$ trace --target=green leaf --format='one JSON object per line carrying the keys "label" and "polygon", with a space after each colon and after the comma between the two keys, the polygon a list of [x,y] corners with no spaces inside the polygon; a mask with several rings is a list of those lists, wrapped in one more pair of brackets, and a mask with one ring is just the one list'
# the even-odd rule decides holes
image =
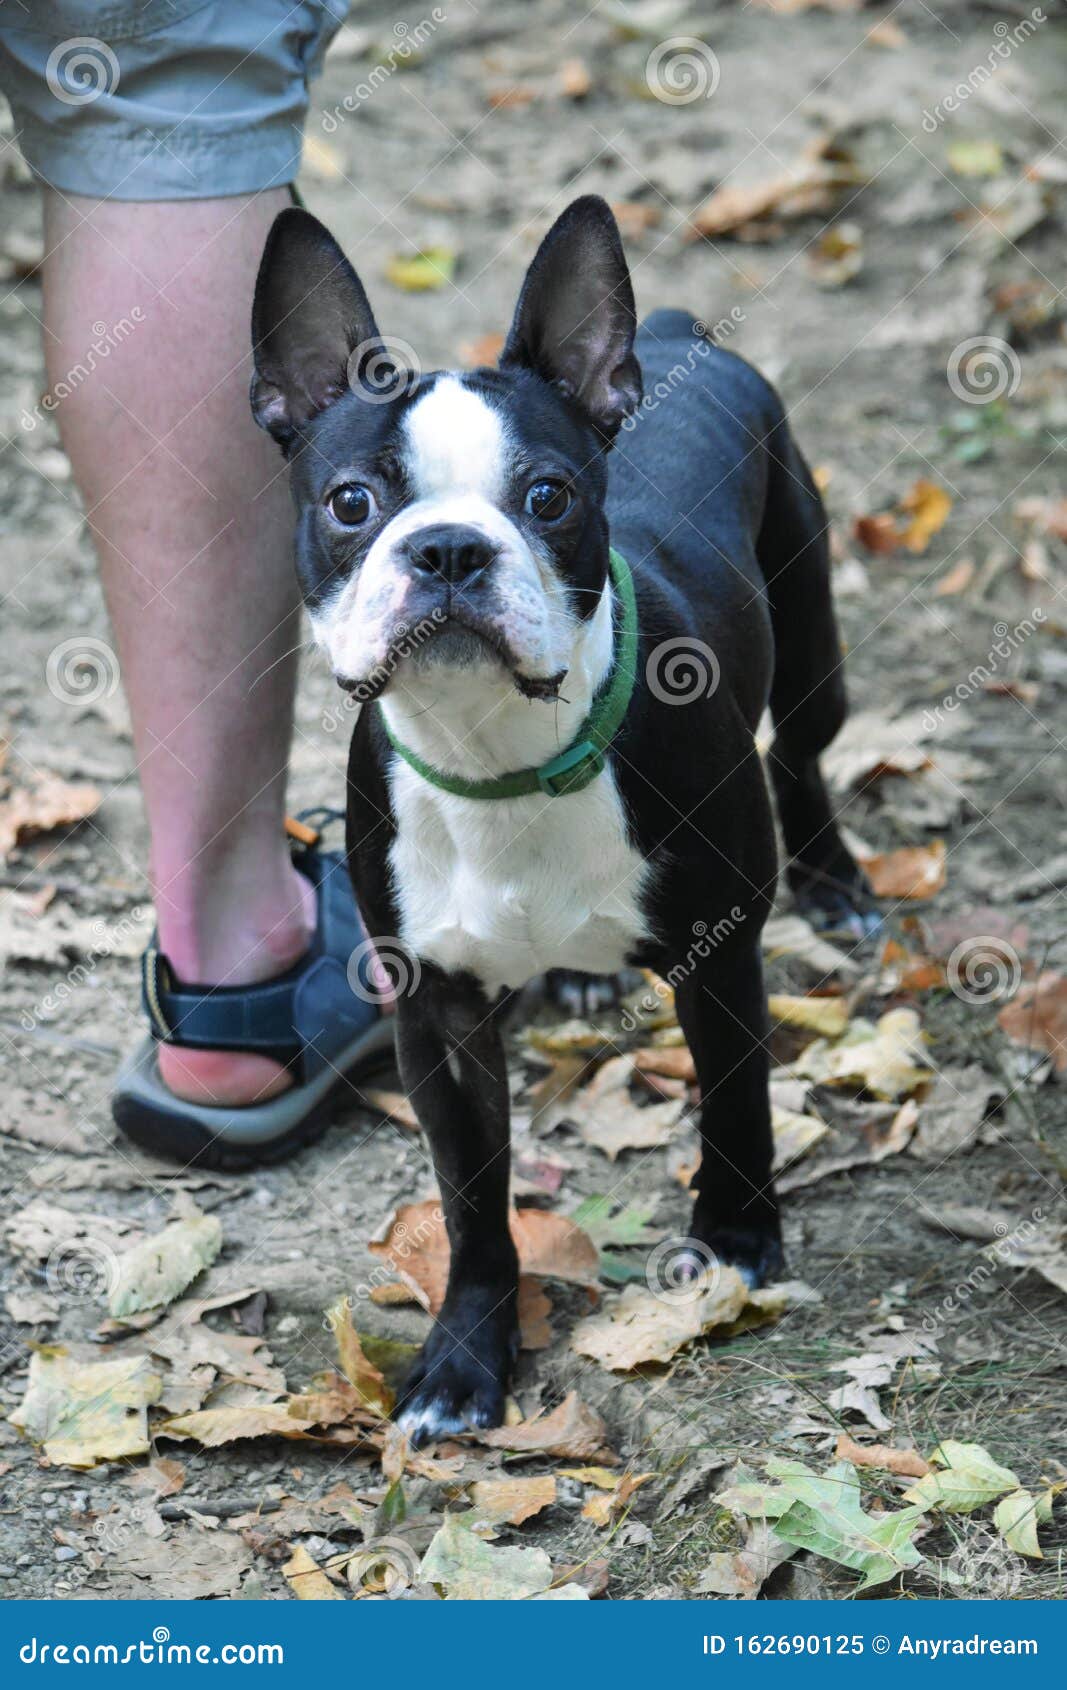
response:
{"label": "green leaf", "polygon": [[89,1470],[101,1462],[147,1453],[147,1406],[158,1399],[163,1384],[147,1356],[128,1355],[112,1360],[82,1363],[71,1358],[62,1347],[40,1349],[31,1356],[28,1385],[23,1403],[9,1416],[12,1423],[40,1445],[51,1464]]}
{"label": "green leaf", "polygon": [[621,1207],[612,1215],[613,1199],[607,1196],[596,1195],[586,1198],[570,1216],[570,1220],[584,1231],[598,1247],[636,1248],[656,1243],[663,1235],[663,1229],[650,1224],[653,1209],[634,1206]]}
{"label": "green leaf", "polygon": [[109,1313],[115,1318],[125,1318],[142,1311],[166,1307],[217,1257],[222,1244],[222,1229],[217,1217],[205,1215],[195,1208],[188,1214],[120,1256],[108,1297]]}
{"label": "green leaf", "polygon": [[925,1508],[938,1507],[944,1512],[968,1514],[995,1500],[1006,1492],[1019,1490],[1019,1479],[1012,1471],[997,1464],[982,1446],[946,1440],[931,1454],[930,1460],[936,1471],[932,1471],[904,1492],[904,1500]]}
{"label": "green leaf", "polygon": [[1050,1493],[1042,1493],[1036,1497],[1021,1488],[1004,1497],[997,1505],[993,1517],[996,1528],[1010,1548],[1018,1554],[1035,1558],[1044,1558],[1038,1542],[1037,1527],[1039,1519],[1047,1520],[1051,1513]]}

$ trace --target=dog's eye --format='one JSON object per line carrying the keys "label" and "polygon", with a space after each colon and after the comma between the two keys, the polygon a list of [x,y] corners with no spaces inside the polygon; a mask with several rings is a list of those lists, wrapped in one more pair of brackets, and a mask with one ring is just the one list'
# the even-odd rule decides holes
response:
{"label": "dog's eye", "polygon": [[573,496],[568,486],[562,480],[545,478],[534,483],[526,494],[525,509],[527,513],[544,522],[556,522],[565,515],[573,501]]}
{"label": "dog's eye", "polygon": [[368,488],[361,484],[345,484],[333,490],[327,502],[328,509],[337,522],[345,526],[358,526],[367,521],[376,508],[374,497]]}

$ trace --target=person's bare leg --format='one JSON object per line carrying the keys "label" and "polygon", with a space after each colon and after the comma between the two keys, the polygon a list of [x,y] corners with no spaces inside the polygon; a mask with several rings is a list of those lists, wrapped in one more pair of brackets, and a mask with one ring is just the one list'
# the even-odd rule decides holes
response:
{"label": "person's bare leg", "polygon": [[[292,511],[277,449],[255,426],[249,412],[249,317],[254,276],[267,230],[290,196],[281,189],[246,198],[156,203],[95,202],[46,192],[45,339],[49,383],[53,385],[82,363],[102,324],[135,323],[109,356],[63,398],[56,412],[96,543],[133,723],[135,744],[151,834],[150,874],[162,948],[182,980],[195,983],[242,985],[283,972],[306,949],[314,920],[314,895],[292,866],[282,829],[299,633],[297,593],[291,561]],[[180,1096],[202,1102],[243,1103],[273,1095],[291,1082],[283,1069],[263,1056],[159,1047],[163,1080]]]}

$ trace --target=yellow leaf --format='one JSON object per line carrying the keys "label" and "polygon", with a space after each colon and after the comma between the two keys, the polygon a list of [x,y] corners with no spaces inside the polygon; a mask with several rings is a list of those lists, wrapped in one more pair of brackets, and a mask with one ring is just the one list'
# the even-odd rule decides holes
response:
{"label": "yellow leaf", "polygon": [[910,519],[903,532],[903,542],[911,552],[920,553],[926,550],[930,540],[944,525],[952,508],[953,501],[946,489],[928,479],[919,478],[901,501],[901,509]]}
{"label": "yellow leaf", "polygon": [[388,260],[385,271],[387,280],[404,292],[421,292],[441,289],[451,282],[456,269],[457,255],[452,249],[442,246],[435,246],[411,255],[395,255]]}
{"label": "yellow leaf", "polygon": [[911,1008],[888,1011],[874,1024],[861,1018],[854,1019],[843,1037],[835,1041],[817,1040],[806,1048],[790,1069],[794,1075],[820,1083],[860,1088],[883,1100],[894,1101],[911,1095],[934,1077],[930,1069],[920,1064],[923,1050],[919,1017]]}
{"label": "yellow leaf", "polygon": [[170,1419],[157,1429],[159,1435],[180,1439],[193,1438],[206,1447],[215,1447],[241,1439],[274,1436],[299,1438],[316,1422],[290,1413],[287,1404],[283,1403],[252,1404],[201,1410]]}
{"label": "yellow leaf", "polygon": [[556,1502],[557,1490],[556,1478],[552,1475],[476,1480],[469,1488],[470,1499],[482,1517],[496,1524],[506,1523],[517,1526]]}
{"label": "yellow leaf", "polygon": [[1001,149],[996,140],[963,140],[951,143],[947,150],[948,163],[955,174],[971,177],[994,177],[1003,173],[1004,163]]}
{"label": "yellow leaf", "polygon": [[222,1226],[215,1216],[204,1215],[194,1207],[191,1212],[135,1246],[119,1258],[115,1278],[108,1295],[108,1308],[113,1318],[125,1318],[144,1310],[162,1308],[171,1302],[217,1257],[222,1245]]}
{"label": "yellow leaf", "polygon": [[848,1010],[845,998],[834,996],[819,996],[771,994],[767,1000],[771,1016],[777,1021],[791,1026],[814,1031],[825,1037],[835,1037],[844,1032],[848,1024]]}
{"label": "yellow leaf", "polygon": [[345,1600],[304,1547],[295,1544],[290,1559],[281,1569],[295,1596],[302,1600]]}
{"label": "yellow leaf", "polygon": [[1037,1535],[1038,1511],[1040,1500],[1025,1490],[1019,1489],[1004,1497],[995,1508],[993,1518],[996,1527],[1010,1548],[1019,1554],[1034,1558],[1043,1558],[1043,1553],[1039,1545]]}
{"label": "yellow leaf", "polygon": [[675,1291],[654,1292],[631,1283],[605,1312],[581,1320],[572,1334],[572,1348],[579,1354],[593,1358],[610,1371],[628,1371],[651,1362],[667,1363],[680,1348],[716,1328],[729,1328],[746,1310],[755,1309],[758,1318],[772,1318],[781,1311],[773,1292],[751,1293],[737,1271],[729,1265],[693,1282],[693,1286]]}
{"label": "yellow leaf", "polygon": [[60,1347],[39,1350],[31,1356],[28,1384],[23,1403],[9,1416],[12,1423],[43,1448],[44,1455],[54,1464],[89,1470],[99,1462],[143,1454],[148,1451],[147,1406],[159,1398],[163,1383],[147,1357],[132,1355],[114,1360],[84,1363],[74,1360]]}
{"label": "yellow leaf", "polygon": [[345,1297],[327,1311],[326,1318],[335,1338],[341,1370],[366,1407],[384,1419],[388,1418],[394,1403],[394,1395],[380,1370],[367,1359],[353,1324],[349,1299]]}

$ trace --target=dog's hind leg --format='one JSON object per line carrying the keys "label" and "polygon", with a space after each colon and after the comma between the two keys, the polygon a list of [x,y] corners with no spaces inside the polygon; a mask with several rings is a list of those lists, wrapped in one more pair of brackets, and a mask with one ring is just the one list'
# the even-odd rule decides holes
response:
{"label": "dog's hind leg", "polygon": [[766,509],[756,548],[768,595],[776,652],[770,704],[776,733],[770,756],[770,769],[788,861],[787,877],[799,907],[821,928],[836,928],[860,937],[878,927],[870,886],[840,836],[818,758],[844,724],[847,708],[842,656],[832,602],[826,513],[810,472],[783,420],[768,440],[769,482]]}

